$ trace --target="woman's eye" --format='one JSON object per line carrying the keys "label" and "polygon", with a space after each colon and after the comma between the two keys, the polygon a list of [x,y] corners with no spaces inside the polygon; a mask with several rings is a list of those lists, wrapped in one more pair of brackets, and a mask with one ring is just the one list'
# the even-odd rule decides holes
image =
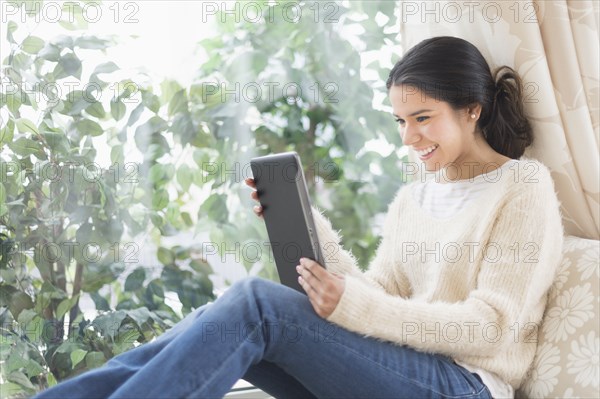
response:
{"label": "woman's eye", "polygon": [[[421,122],[429,118],[428,116],[421,116],[416,118],[416,120],[419,122]],[[396,118],[395,121],[401,125],[405,124],[404,123],[404,120],[400,119],[401,118]]]}

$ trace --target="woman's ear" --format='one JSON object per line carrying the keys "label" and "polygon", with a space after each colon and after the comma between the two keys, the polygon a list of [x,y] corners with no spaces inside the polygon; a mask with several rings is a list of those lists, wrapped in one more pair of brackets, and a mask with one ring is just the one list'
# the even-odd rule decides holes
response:
{"label": "woman's ear", "polygon": [[[468,106],[467,110],[468,114],[467,113],[467,118],[477,120],[480,118],[482,108],[481,104],[477,103],[473,103]],[[472,115],[475,114],[475,119],[470,116]]]}

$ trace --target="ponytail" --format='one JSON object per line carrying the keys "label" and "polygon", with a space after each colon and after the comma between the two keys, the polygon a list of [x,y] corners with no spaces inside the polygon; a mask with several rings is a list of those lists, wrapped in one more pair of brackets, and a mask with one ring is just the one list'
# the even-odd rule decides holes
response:
{"label": "ponytail", "polygon": [[483,108],[481,117],[479,121],[479,125],[488,144],[497,152],[514,159],[520,158],[527,147],[533,143],[533,131],[524,111],[522,81],[517,72],[507,66],[503,66],[495,70],[493,77],[496,90],[491,103],[487,110]]}

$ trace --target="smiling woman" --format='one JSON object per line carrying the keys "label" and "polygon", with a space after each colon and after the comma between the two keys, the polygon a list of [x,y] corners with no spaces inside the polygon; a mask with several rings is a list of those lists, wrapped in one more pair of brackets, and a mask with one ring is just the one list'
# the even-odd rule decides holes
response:
{"label": "smiling woman", "polygon": [[405,145],[410,146],[424,163],[427,171],[443,170],[450,181],[471,178],[500,166],[510,159],[519,158],[533,141],[532,127],[524,114],[521,77],[509,66],[498,68],[493,75],[486,61],[476,47],[464,40],[451,37],[437,37],[423,41],[411,49],[393,68],[387,82],[390,98],[398,124],[398,130]]}
{"label": "smiling woman", "polygon": [[[426,40],[407,53],[392,70],[388,81],[389,94],[404,142],[419,151],[428,169],[457,167],[447,191],[416,181],[401,187],[388,208],[380,244],[367,272],[361,271],[353,254],[340,247],[341,238],[318,209],[312,210],[319,241],[328,264],[326,270],[311,260],[303,260],[296,270],[306,295],[281,284],[255,277],[239,280],[213,303],[200,306],[158,339],[116,356],[104,366],[61,383],[41,393],[37,398],[138,397],[222,397],[240,377],[276,397],[413,398],[417,397],[498,398],[513,397],[513,391],[521,385],[536,352],[535,334],[560,257],[563,234],[558,202],[549,170],[539,162],[521,157],[524,149],[532,138],[519,104],[519,78],[512,72],[495,80],[477,49],[461,39],[442,37]],[[509,158],[520,158],[502,164],[501,175],[491,182],[487,168]],[[432,215],[426,204],[434,204],[444,211],[443,217]],[[257,201],[259,193],[253,190],[251,198]],[[509,77],[518,84],[514,87],[508,84]],[[535,175],[526,172],[533,166]]]}

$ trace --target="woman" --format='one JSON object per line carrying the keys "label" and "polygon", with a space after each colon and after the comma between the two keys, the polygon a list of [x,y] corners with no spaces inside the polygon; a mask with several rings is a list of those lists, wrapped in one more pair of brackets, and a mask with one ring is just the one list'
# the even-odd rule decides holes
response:
{"label": "woman", "polygon": [[[399,189],[386,214],[381,243],[366,273],[360,271],[352,254],[339,247],[340,237],[317,209],[313,212],[320,242],[326,255],[327,271],[311,260],[301,261],[297,268],[299,280],[307,295],[273,282],[251,277],[234,284],[212,304],[200,307],[159,339],[113,358],[107,365],[62,383],[40,394],[40,398],[88,398],[92,397],[139,398],[221,398],[240,377],[278,398],[414,398],[437,397],[470,398],[511,397],[524,379],[535,355],[537,331],[561,252],[563,231],[558,203],[549,170],[539,162],[522,157],[526,147],[532,143],[532,130],[524,114],[521,82],[516,72],[506,66],[492,74],[482,54],[470,43],[454,37],[435,37],[416,44],[393,68],[386,84],[403,143],[418,152],[424,173]],[[254,188],[252,178],[245,182]],[[262,217],[259,205],[254,211]]]}

